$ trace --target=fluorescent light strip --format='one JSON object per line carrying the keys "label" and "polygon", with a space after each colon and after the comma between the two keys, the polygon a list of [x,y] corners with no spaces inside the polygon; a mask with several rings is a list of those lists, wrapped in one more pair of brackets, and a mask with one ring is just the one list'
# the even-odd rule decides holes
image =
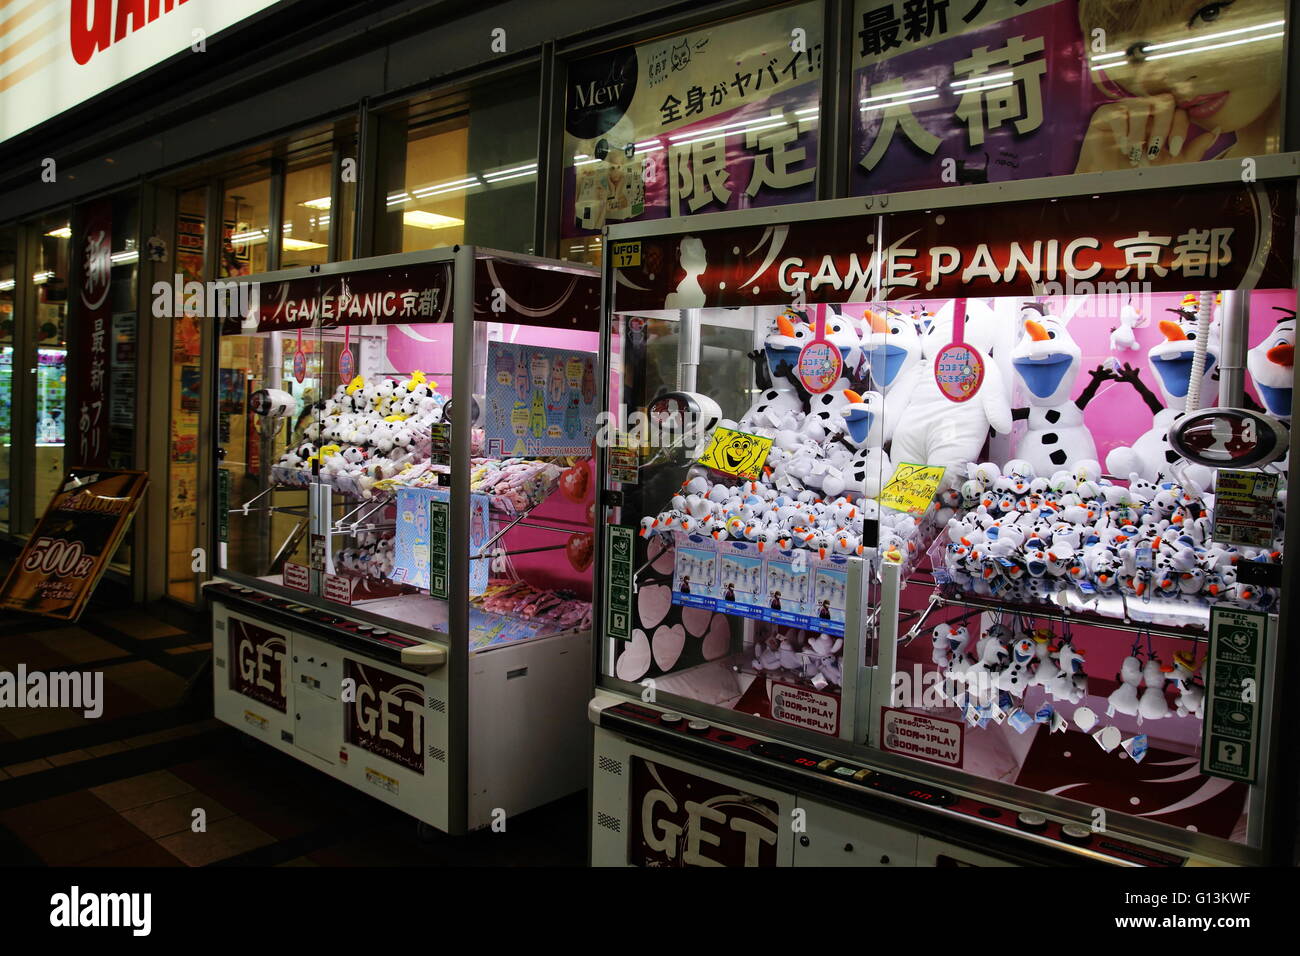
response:
{"label": "fluorescent light strip", "polygon": [[1245,44],[1283,37],[1285,31],[1279,31],[1274,33],[1222,43],[1159,54],[1146,57],[1144,61],[1148,62],[1187,55],[1207,52]]}
{"label": "fluorescent light strip", "polygon": [[[1285,36],[1283,30],[1261,36],[1246,38],[1228,43],[1205,46],[1197,46],[1192,49],[1171,53],[1148,55],[1153,51],[1166,50],[1190,44],[1203,44],[1207,41],[1266,29],[1274,29],[1285,25],[1285,20],[1278,20],[1265,24],[1193,38],[1156,44],[1146,48],[1143,61],[1159,60],[1189,53],[1200,52]],[[1099,62],[1103,60],[1125,57],[1129,54],[1125,51],[1100,55],[1092,59],[1092,71],[1104,69],[1117,64]]]}
{"label": "fluorescent light strip", "polygon": [[535,176],[537,172],[536,168],[527,170],[510,175],[493,177],[487,179],[488,184],[493,184],[522,177]]}
{"label": "fluorescent light strip", "polygon": [[938,88],[935,86],[924,87],[867,97],[860,100],[860,105],[865,105],[899,97],[908,97],[920,94],[935,92]]}
{"label": "fluorescent light strip", "polygon": [[524,172],[535,172],[537,169],[537,164],[533,163],[522,166],[484,173],[484,177],[489,179],[503,175]]}
{"label": "fluorescent light strip", "polygon": [[0,291],[6,291],[13,290],[16,285],[16,280],[10,279],[8,280],[0,280]]}
{"label": "fluorescent light strip", "polygon": [[1010,87],[1015,84],[1007,82],[986,87],[970,87],[960,91],[964,95],[972,93],[982,93]]}
{"label": "fluorescent light strip", "polygon": [[[762,131],[790,125],[785,120],[780,120],[763,126],[758,126],[736,131],[748,133]],[[695,143],[708,140],[717,139],[716,135],[712,134],[706,135],[702,135],[695,138],[672,142],[674,147],[689,145]]]}
{"label": "fluorescent light strip", "polygon": [[137,262],[139,257],[137,250],[130,250],[110,254],[110,261],[115,264],[124,264]]}
{"label": "fluorescent light strip", "polygon": [[935,93],[929,95],[918,97],[912,99],[886,103],[879,103],[867,105],[866,102],[862,104],[860,112],[865,112],[870,110],[887,108],[931,100],[938,99],[940,94]]}
{"label": "fluorescent light strip", "polygon": [[953,88],[968,85],[1007,79],[1012,78],[1014,74],[1011,70],[1003,73],[993,74],[956,81],[951,82],[949,86]]}
{"label": "fluorescent light strip", "polygon": [[[705,130],[700,130],[684,133],[680,136],[669,136],[670,141],[674,143],[687,140],[694,142],[701,138],[709,138],[712,134],[741,127],[747,127],[759,124],[766,124],[780,118],[770,115],[723,125]],[[781,123],[786,122],[781,118]]]}
{"label": "fluorescent light strip", "polygon": [[1276,20],[1268,23],[1221,32],[1198,37],[1189,38],[1156,44],[1147,47],[1145,52],[1153,52],[1191,44],[1196,44],[1257,31],[1270,30],[1285,26],[1285,20]]}

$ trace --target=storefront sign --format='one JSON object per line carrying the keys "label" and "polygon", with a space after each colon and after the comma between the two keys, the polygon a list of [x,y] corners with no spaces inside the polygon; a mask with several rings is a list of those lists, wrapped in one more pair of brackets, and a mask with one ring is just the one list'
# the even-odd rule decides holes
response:
{"label": "storefront sign", "polygon": [[[568,73],[565,151],[571,165],[565,174],[561,236],[571,240],[565,252],[582,252],[588,247],[584,237],[596,235],[608,223],[807,201],[814,199],[824,15],[819,3],[804,3],[619,49],[570,64]],[[651,268],[671,271],[676,259],[642,259]],[[623,249],[618,265],[627,268],[636,257]]]}
{"label": "storefront sign", "polygon": [[632,564],[634,553],[634,536],[631,528],[609,525],[607,529],[607,543],[608,555],[606,583],[606,635],[612,638],[622,640],[631,640],[632,608]]}
{"label": "storefront sign", "polygon": [[355,686],[355,697],[345,708],[345,741],[422,775],[425,767],[424,742],[424,719],[425,697],[423,687],[407,677],[390,673],[378,667],[344,657],[344,678]]}
{"label": "storefront sign", "polygon": [[882,750],[944,765],[961,766],[964,735],[964,728],[961,723],[913,713],[895,708],[882,708],[880,743]]}
{"label": "storefront sign", "polygon": [[79,257],[79,292],[74,308],[74,330],[68,389],[74,436],[71,451],[77,464],[88,467],[106,467],[109,463],[110,421],[109,388],[112,375],[110,361],[113,347],[110,293],[112,268],[111,260],[113,207],[111,200],[99,200],[84,207],[78,233],[73,236],[71,254]]}
{"label": "storefront sign", "polygon": [[257,295],[249,300],[256,303],[249,317],[233,316],[223,322],[222,334],[247,334],[246,322],[260,332],[309,328],[444,322],[449,318],[451,273],[449,264],[439,262],[321,276],[314,276],[259,284]]}
{"label": "storefront sign", "polygon": [[1201,771],[1206,774],[1252,783],[1256,780],[1263,685],[1263,669],[1269,617],[1263,613],[1214,605],[1210,615],[1210,654],[1207,668],[1205,706],[1201,752]]}
{"label": "storefront sign", "polygon": [[191,56],[197,35],[210,42],[213,35],[248,17],[275,4],[278,0],[191,0],[187,2],[128,0],[72,0],[42,5],[39,16],[30,15],[34,7],[26,0],[0,1],[0,20],[8,41],[4,58],[0,62],[0,143],[92,98],[176,54]]}
{"label": "storefront sign", "polygon": [[714,429],[704,452],[697,461],[700,465],[744,480],[755,481],[762,475],[762,470],[773,443],[773,439],[722,427]]}
{"label": "storefront sign", "polygon": [[780,807],[774,800],[741,791],[710,779],[634,756],[631,761],[632,773],[629,819],[632,829],[628,861],[635,866],[676,868],[701,866],[768,867],[776,865]]}
{"label": "storefront sign", "polygon": [[944,466],[930,466],[900,462],[889,480],[882,489],[879,500],[881,506],[913,514],[923,514],[932,502],[945,473]]}
{"label": "storefront sign", "polygon": [[68,473],[10,570],[0,591],[0,608],[68,620],[77,620],[121,541],[149,484],[144,472],[76,469]]}
{"label": "storefront sign", "polygon": [[1223,469],[1216,473],[1213,520],[1213,540],[1218,543],[1257,548],[1272,548],[1275,533],[1276,505],[1279,477],[1276,473],[1228,470]]}
{"label": "storefront sign", "polygon": [[[1276,151],[1281,131],[1280,95],[1284,73],[1285,0],[1256,0],[1248,5],[1202,4],[1215,15],[1160,2],[1080,4],[1079,0],[959,0],[910,3],[899,0],[858,0],[855,7],[853,155],[853,193],[865,194],[1182,164],[1231,156],[1253,156]],[[1172,117],[1148,124],[1149,104],[1162,95],[1178,99]],[[1129,51],[1151,49],[1149,64]]]}
{"label": "storefront sign", "polygon": [[[1052,202],[1001,203],[995,216],[984,206],[798,222],[642,238],[642,265],[618,271],[614,288],[614,311],[678,309],[688,289],[691,307],[747,307],[759,302],[791,301],[801,294],[808,303],[844,304],[916,297],[945,298],[1050,294],[1097,295],[1215,289],[1290,289],[1296,201],[1294,186],[1284,183],[1218,185],[1141,193],[1061,198]],[[883,224],[883,242],[869,241]]]}
{"label": "storefront sign", "polygon": [[229,689],[273,708],[281,713],[287,713],[288,659],[286,639],[284,635],[232,617],[229,621],[229,660],[234,663],[229,669]]}
{"label": "storefront sign", "polygon": [[831,736],[839,735],[839,696],[820,693],[805,687],[775,682],[771,686],[771,714],[774,720],[793,726]]}

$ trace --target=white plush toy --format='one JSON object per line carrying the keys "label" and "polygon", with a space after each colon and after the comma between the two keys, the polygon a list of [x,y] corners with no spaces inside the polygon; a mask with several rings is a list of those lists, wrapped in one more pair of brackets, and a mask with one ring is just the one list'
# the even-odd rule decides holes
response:
{"label": "white plush toy", "polygon": [[1195,663],[1195,654],[1183,651],[1174,653],[1174,664],[1169,677],[1178,685],[1179,696],[1176,702],[1176,710],[1179,717],[1191,716],[1202,720],[1204,716],[1204,706],[1205,688],[1194,681],[1201,667]]}
{"label": "white plush toy", "polygon": [[1295,312],[1289,310],[1280,310],[1284,316],[1273,333],[1247,352],[1247,367],[1265,408],[1270,415],[1286,422],[1290,422],[1293,379],[1294,351],[1296,324]]}
{"label": "white plush toy", "polygon": [[[1179,311],[1180,321],[1164,320],[1158,324],[1165,340],[1148,350],[1148,360],[1166,404],[1161,408],[1153,407],[1153,426],[1130,446],[1122,446],[1111,450],[1106,459],[1107,473],[1121,475],[1135,473],[1156,482],[1163,475],[1169,475],[1179,458],[1168,442],[1169,431],[1186,412],[1186,402],[1190,387],[1192,360],[1197,347],[1197,323],[1195,313],[1189,310]],[[1210,378],[1217,365],[1220,349],[1218,324],[1211,324],[1200,391],[1200,407],[1213,406],[1217,401],[1217,384]],[[1204,486],[1212,483],[1209,469],[1192,465],[1184,473],[1188,478]]]}
{"label": "white plush toy", "polygon": [[1136,350],[1140,347],[1133,330],[1143,324],[1142,314],[1127,301],[1121,309],[1119,326],[1113,330],[1110,339],[1110,351]]}
{"label": "white plush toy", "polygon": [[1065,322],[1031,302],[1022,311],[1022,337],[1011,354],[1012,364],[1025,389],[1029,401],[1027,431],[1017,444],[1017,454],[1031,463],[1039,475],[1048,475],[1072,462],[1098,457],[1091,432],[1084,423],[1082,408],[1070,397],[1079,374],[1082,356],[1081,349],[1069,333]]}
{"label": "white plush toy", "polygon": [[1119,687],[1108,696],[1107,716],[1113,716],[1116,712],[1129,716],[1137,716],[1139,708],[1139,695],[1138,690],[1143,678],[1143,668],[1140,660],[1134,656],[1127,656],[1122,663]]}
{"label": "white plush toy", "polygon": [[988,352],[995,320],[991,308],[973,298],[969,302],[964,340],[984,361],[984,378],[978,394],[966,402],[952,402],[940,391],[932,363],[940,348],[952,341],[954,303],[948,303],[928,330],[923,343],[923,357],[886,396],[886,419],[896,423],[890,455],[892,461],[946,467],[948,484],[959,484],[967,463],[977,458],[987,439],[990,427],[1001,435],[1011,431],[1013,417],[1007,401],[1003,378]]}
{"label": "white plush toy", "polygon": [[1162,719],[1170,716],[1171,711],[1165,696],[1166,670],[1154,656],[1147,660],[1142,673],[1145,688],[1140,698],[1138,711],[1140,720]]}
{"label": "white plush toy", "polygon": [[864,316],[865,325],[861,348],[870,368],[872,383],[881,393],[886,394],[911,371],[920,360],[922,351],[921,340],[914,321],[891,308],[883,315],[869,309]]}

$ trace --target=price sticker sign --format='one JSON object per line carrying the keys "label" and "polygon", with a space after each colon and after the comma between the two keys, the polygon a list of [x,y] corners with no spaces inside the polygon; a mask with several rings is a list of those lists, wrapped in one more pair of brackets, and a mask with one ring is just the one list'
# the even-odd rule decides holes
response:
{"label": "price sticker sign", "polygon": [[713,433],[703,455],[698,459],[698,463],[708,468],[745,480],[758,480],[773,443],[772,439],[719,426]]}
{"label": "price sticker sign", "polygon": [[893,475],[883,488],[879,500],[881,506],[913,514],[922,514],[928,509],[938,489],[946,470],[943,466],[931,466],[909,463],[898,463]]}

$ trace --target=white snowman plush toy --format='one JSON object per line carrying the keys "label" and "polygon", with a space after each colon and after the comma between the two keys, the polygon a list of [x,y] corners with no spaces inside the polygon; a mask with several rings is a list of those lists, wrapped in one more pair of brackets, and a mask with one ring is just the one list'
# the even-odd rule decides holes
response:
{"label": "white snowman plush toy", "polygon": [[[1192,364],[1197,345],[1198,326],[1194,310],[1176,310],[1180,320],[1163,320],[1158,325],[1165,339],[1148,350],[1148,361],[1164,399],[1164,406],[1147,390],[1139,388],[1153,412],[1153,426],[1131,445],[1113,448],[1106,457],[1106,473],[1118,475],[1137,474],[1143,478],[1157,482],[1173,473],[1173,467],[1181,460],[1168,441],[1169,430],[1186,414],[1186,401],[1190,389]],[[1200,408],[1217,404],[1217,383],[1211,379],[1220,355],[1219,329],[1216,321],[1210,328],[1200,392]],[[1190,466],[1184,469],[1184,476],[1204,487],[1213,484],[1210,469],[1199,466]]]}
{"label": "white snowman plush toy", "polygon": [[983,302],[969,299],[964,341],[983,361],[985,375],[978,394],[964,402],[953,402],[941,392],[934,371],[934,360],[940,349],[953,340],[954,302],[947,303],[925,334],[922,358],[886,396],[886,419],[896,423],[890,455],[893,461],[945,467],[947,483],[959,482],[967,463],[978,458],[991,429],[1003,435],[1012,429],[1012,417],[1001,372],[989,357],[995,319],[992,310]]}
{"label": "white snowman plush toy", "polygon": [[1027,431],[1017,445],[1017,455],[1030,462],[1038,475],[1049,475],[1073,462],[1097,459],[1095,441],[1084,422],[1082,407],[1070,398],[1079,374],[1082,356],[1081,349],[1069,333],[1066,323],[1036,303],[1029,303],[1022,310],[1022,335],[1011,355],[1012,364],[1028,398]]}
{"label": "white snowman plush toy", "polygon": [[1296,316],[1295,311],[1279,309],[1283,316],[1274,332],[1249,351],[1247,357],[1247,368],[1268,414],[1282,421],[1289,422],[1291,414]]}
{"label": "white snowman plush toy", "polygon": [[922,357],[922,342],[915,323],[908,317],[891,308],[884,315],[868,309],[864,317],[865,324],[861,348],[870,368],[873,387],[886,396],[895,385],[906,378]]}

